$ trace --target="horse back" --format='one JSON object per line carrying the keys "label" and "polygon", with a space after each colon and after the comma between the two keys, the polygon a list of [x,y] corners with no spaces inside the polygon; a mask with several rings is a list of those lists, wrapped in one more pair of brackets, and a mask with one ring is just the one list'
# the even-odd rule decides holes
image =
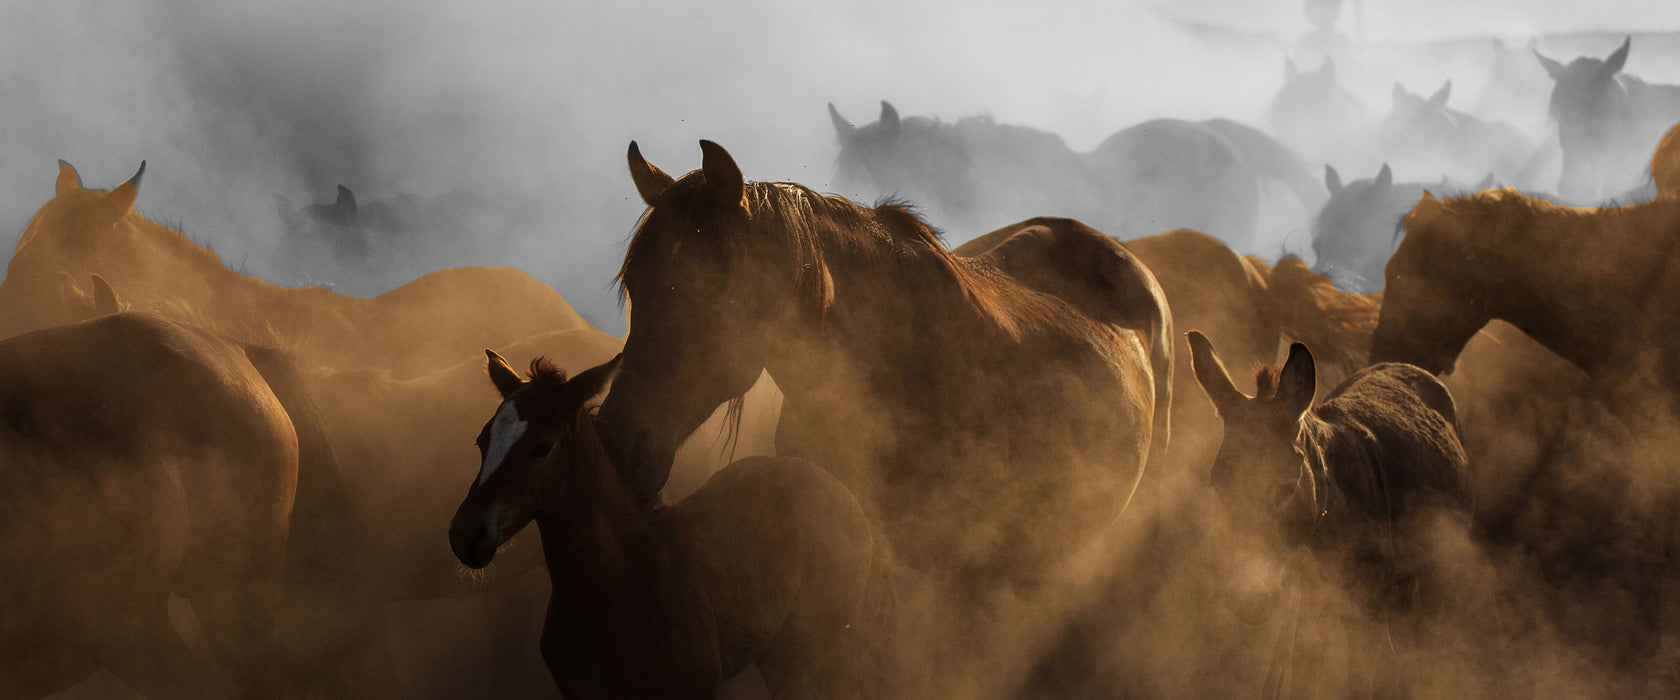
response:
{"label": "horse back", "polygon": [[1404,363],[1381,363],[1361,370],[1343,383],[1311,414],[1329,427],[1329,436],[1312,452],[1320,455],[1334,483],[1351,503],[1371,517],[1399,518],[1429,504],[1470,512],[1474,504],[1474,488],[1459,431],[1456,407],[1448,389],[1432,374]]}

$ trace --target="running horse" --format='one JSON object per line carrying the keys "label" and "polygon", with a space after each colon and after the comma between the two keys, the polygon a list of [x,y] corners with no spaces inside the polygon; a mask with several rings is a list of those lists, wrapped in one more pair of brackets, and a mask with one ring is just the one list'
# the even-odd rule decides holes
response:
{"label": "running horse", "polygon": [[1172,375],[1171,319],[1161,292],[1150,272],[1115,241],[1069,219],[1040,219],[977,258],[959,258],[945,248],[932,228],[900,203],[867,208],[790,183],[747,182],[725,148],[702,140],[703,167],[676,180],[647,162],[633,142],[627,154],[633,181],[647,206],[618,275],[635,311],[617,380],[600,413],[603,437],[641,500],[659,499],[677,443],[721,403],[741,396],[766,369],[785,395],[776,441],[778,454],[806,458],[832,471],[879,515],[898,555],[911,566],[984,589],[1006,583],[1033,585],[1051,565],[1081,548],[1124,511],[1143,472],[1167,447]]}

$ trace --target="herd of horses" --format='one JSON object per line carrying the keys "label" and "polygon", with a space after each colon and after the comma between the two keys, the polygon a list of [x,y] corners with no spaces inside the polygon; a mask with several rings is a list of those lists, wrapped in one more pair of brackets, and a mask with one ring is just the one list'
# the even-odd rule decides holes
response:
{"label": "herd of horses", "polygon": [[[713,697],[751,668],[772,697],[1417,696],[1464,690],[1477,694],[1671,694],[1680,689],[1680,571],[1673,567],[1680,488],[1669,454],[1680,429],[1680,330],[1664,302],[1680,291],[1680,126],[1650,156],[1648,202],[1574,208],[1483,183],[1464,196],[1394,182],[1390,167],[1354,183],[1327,167],[1322,189],[1285,145],[1237,122],[1154,120],[1121,132],[1087,155],[991,120],[903,119],[885,102],[878,122],[858,128],[829,108],[841,141],[839,178],[930,183],[931,207],[980,217],[1021,208],[1073,216],[1028,218],[952,248],[903,200],[866,206],[793,183],[749,181],[726,148],[701,140],[699,169],[673,177],[628,147],[630,179],[645,206],[615,278],[632,314],[623,339],[595,330],[549,287],[511,267],[443,269],[370,299],[273,285],[228,269],[212,253],[134,210],[145,168],[110,191],[91,189],[61,160],[55,191],[25,228],[0,288],[0,572],[0,698],[44,698],[104,669],[148,697],[411,696],[429,691],[397,662],[388,602],[472,598],[484,601],[500,696],[520,693],[518,656],[535,648],[564,697]],[[1317,271],[1292,256],[1273,263],[1234,251],[1254,240],[1262,180],[1281,183],[1320,218]],[[1613,159],[1570,157],[1581,139],[1601,138],[1554,96],[1566,161],[1565,189],[1618,186]],[[1627,44],[1607,60],[1545,65],[1560,87],[1619,72]],[[1415,114],[1386,129],[1396,140],[1451,93],[1395,96]],[[297,215],[356,226],[352,193]],[[551,585],[536,601],[512,582],[541,569]],[[1353,225],[1376,227],[1380,244],[1335,240]],[[171,597],[189,601],[196,633],[170,616]]]}

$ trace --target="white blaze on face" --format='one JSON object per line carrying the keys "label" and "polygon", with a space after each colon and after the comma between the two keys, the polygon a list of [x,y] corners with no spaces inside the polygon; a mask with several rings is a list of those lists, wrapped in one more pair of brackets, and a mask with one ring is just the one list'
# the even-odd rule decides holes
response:
{"label": "white blaze on face", "polygon": [[501,465],[514,445],[525,432],[528,427],[528,422],[521,419],[512,401],[503,403],[493,418],[490,427],[489,434],[490,438],[477,484],[481,486]]}

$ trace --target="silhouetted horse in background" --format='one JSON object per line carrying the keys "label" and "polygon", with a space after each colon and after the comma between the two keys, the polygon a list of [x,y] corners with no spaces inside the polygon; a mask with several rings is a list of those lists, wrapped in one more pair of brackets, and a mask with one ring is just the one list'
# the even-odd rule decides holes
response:
{"label": "silhouetted horse in background", "polygon": [[1353,160],[1364,161],[1363,155],[1374,155],[1375,144],[1369,142],[1367,133],[1370,114],[1354,95],[1337,82],[1334,62],[1327,59],[1314,72],[1301,72],[1292,60],[1286,58],[1283,84],[1271,102],[1269,112],[1272,131],[1285,144],[1311,163],[1347,162],[1355,154],[1364,154]]}
{"label": "silhouetted horse in background", "polygon": [[[1034,220],[981,257],[958,258],[945,249],[929,226],[899,204],[866,208],[789,183],[746,183],[726,150],[703,141],[703,168],[676,180],[648,164],[632,144],[630,172],[648,209],[630,245],[620,277],[635,308],[620,374],[600,414],[604,438],[641,499],[655,499],[665,482],[674,445],[719,404],[742,394],[766,368],[785,395],[776,441],[779,454],[808,458],[839,476],[880,519],[899,556],[971,602],[1011,585],[1028,602],[1064,580],[1055,572],[1104,533],[1126,507],[1146,463],[1157,463],[1167,446],[1172,371],[1170,319],[1159,288],[1147,270],[1114,240],[1065,218]],[[948,628],[964,644],[995,645],[997,637],[954,630],[992,625],[1001,609],[989,605]],[[1021,655],[1012,652],[986,673],[1009,674]],[[988,683],[975,674],[952,674],[960,680]]]}
{"label": "silhouetted horse in background", "polygon": [[[0,697],[37,697],[69,686],[102,666],[152,697],[221,697],[232,687],[243,697],[394,692],[382,611],[360,554],[366,527],[350,507],[319,415],[298,374],[283,355],[142,315],[121,313],[0,340],[0,564],[9,574],[0,579]],[[225,678],[202,663],[174,632],[164,606],[170,592],[190,600]]]}
{"label": "silhouetted horse in background", "polygon": [[[1262,366],[1256,377],[1257,395],[1252,398],[1237,390],[1206,336],[1189,332],[1195,375],[1224,422],[1224,437],[1210,479],[1236,532],[1253,538],[1264,552],[1279,553],[1305,547],[1338,589],[1349,588],[1363,618],[1349,625],[1350,660],[1357,666],[1370,661],[1379,667],[1368,677],[1349,677],[1355,695],[1404,687],[1409,673],[1387,672],[1381,667],[1395,663],[1378,649],[1396,650],[1388,629],[1391,615],[1410,613],[1420,604],[1419,596],[1455,594],[1429,582],[1435,565],[1431,539],[1441,522],[1467,530],[1474,504],[1473,485],[1460,438],[1453,398],[1437,378],[1414,366],[1386,362],[1360,370],[1312,408],[1317,376],[1311,352],[1295,342],[1281,371]],[[1276,566],[1251,563],[1236,570],[1232,586],[1240,614],[1255,619],[1268,614],[1291,573]],[[1288,670],[1275,663],[1267,695],[1277,694],[1290,682]],[[1280,642],[1286,660],[1296,639],[1290,631]],[[1400,652],[1412,651],[1421,640],[1402,638]]]}
{"label": "silhouetted horse in background", "polygon": [[1428,98],[1408,92],[1401,84],[1395,83],[1392,93],[1393,107],[1381,125],[1380,136],[1387,161],[1403,173],[1425,174],[1463,182],[1474,181],[1489,173],[1511,184],[1528,184],[1534,168],[1535,146],[1516,128],[1508,124],[1487,122],[1446,106],[1452,91],[1450,80]]}
{"label": "silhouetted horse in background", "polygon": [[951,125],[921,116],[904,119],[885,101],[878,122],[857,128],[829,106],[841,147],[835,179],[837,187],[851,194],[906,196],[938,217],[969,231],[987,230],[1000,221],[1013,221],[1047,213],[1077,219],[1122,240],[1184,227],[1206,232],[1243,251],[1254,250],[1264,185],[1273,181],[1288,187],[1307,212],[1323,200],[1306,166],[1283,146],[1257,130],[1223,119],[1194,122],[1171,119],[1150,120],[1117,132],[1089,153],[1074,153],[1058,136],[1030,128],[996,123],[987,117],[964,118]]}
{"label": "silhouetted horse in background", "polygon": [[605,391],[620,363],[619,357],[571,378],[539,358],[524,380],[499,355],[489,351],[489,375],[504,399],[477,439],[483,465],[449,527],[450,543],[462,564],[485,567],[503,544],[533,519],[538,523],[553,590],[540,647],[565,698],[713,698],[719,684],[756,662],[774,698],[892,696],[880,683],[899,670],[886,665],[896,621],[894,583],[885,546],[850,491],[816,465],[794,458],[752,457],[727,466],[692,495],[668,507],[640,496],[631,472],[615,469],[598,439],[593,399]]}
{"label": "silhouetted horse in background", "polygon": [[1580,57],[1565,65],[1534,52],[1554,82],[1548,111],[1557,124],[1557,132],[1563,152],[1563,174],[1558,187],[1562,195],[1578,202],[1593,201],[1637,186],[1649,145],[1680,119],[1680,86],[1649,84],[1635,77],[1621,73],[1631,45],[1631,36],[1605,59]]}

